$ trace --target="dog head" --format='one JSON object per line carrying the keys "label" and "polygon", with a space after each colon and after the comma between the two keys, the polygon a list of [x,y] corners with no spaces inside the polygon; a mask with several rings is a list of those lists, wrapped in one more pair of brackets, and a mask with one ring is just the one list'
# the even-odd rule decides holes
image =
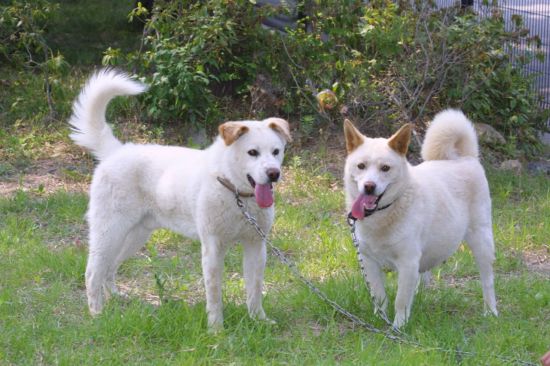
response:
{"label": "dog head", "polygon": [[412,129],[412,124],[406,124],[388,139],[382,138],[369,138],[360,133],[349,120],[345,120],[344,131],[348,156],[346,160],[345,171],[346,201],[353,217],[361,219],[377,210],[377,208],[388,204],[395,200],[404,180],[408,165],[406,157]]}
{"label": "dog head", "polygon": [[227,122],[219,126],[219,134],[226,147],[225,174],[239,187],[249,186],[253,189],[257,204],[264,209],[273,205],[273,184],[281,178],[281,165],[283,160],[286,143],[291,141],[289,126],[287,121],[279,118],[269,118],[262,121],[249,121]]}

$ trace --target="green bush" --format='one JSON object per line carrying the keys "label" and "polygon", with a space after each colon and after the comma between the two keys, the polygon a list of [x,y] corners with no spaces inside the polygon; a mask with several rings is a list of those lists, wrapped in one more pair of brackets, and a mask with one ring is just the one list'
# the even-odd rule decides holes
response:
{"label": "green bush", "polygon": [[[223,99],[245,92],[256,76],[257,66],[256,51],[266,47],[262,39],[266,32],[260,26],[260,15],[250,1],[230,1],[216,0],[207,2],[185,1],[156,2],[154,14],[146,20],[144,43],[147,51],[134,53],[125,58],[115,49],[108,50],[104,58],[104,64],[128,62],[142,72],[147,72],[149,76],[147,80],[151,87],[149,92],[144,97],[149,113],[154,119],[169,120],[175,119],[194,125],[200,125],[211,129],[214,123],[220,122]],[[131,14],[132,17],[143,14],[144,9],[140,7]]]}
{"label": "green bush", "polygon": [[[540,98],[533,89],[533,80],[520,74],[522,60],[511,60],[506,51],[507,45],[527,40],[527,32],[522,30],[520,18],[516,17],[517,29],[506,31],[502,17],[495,11],[492,16],[480,19],[476,14],[456,7],[438,10],[424,2],[410,3],[385,0],[372,0],[367,3],[357,0],[322,0],[298,2],[297,9],[306,15],[295,26],[283,33],[261,29],[261,19],[273,10],[253,6],[253,1],[220,0],[205,2],[181,1],[159,2],[145,25],[144,50],[127,56],[115,49],[108,49],[104,63],[128,62],[140,73],[147,73],[151,89],[144,99],[150,115],[156,119],[181,121],[211,129],[217,123],[237,112],[253,117],[276,113],[298,122],[297,129],[307,136],[321,129],[340,128],[343,114],[359,123],[365,132],[378,135],[391,133],[400,123],[414,122],[420,132],[434,114],[447,107],[461,108],[475,122],[489,123],[508,137],[508,146],[499,149],[512,155],[516,149],[533,156],[542,147],[536,135],[546,128],[547,113],[540,108]],[[277,103],[259,108],[252,107],[255,90],[264,88],[277,92]],[[340,102],[330,110],[319,108],[315,95],[325,89],[332,90]],[[144,15],[141,7],[132,12],[132,16]]]}
{"label": "green bush", "polygon": [[[506,48],[520,41],[536,44],[536,38],[527,38],[528,32],[521,28],[520,18],[516,17],[516,29],[506,32],[502,16],[494,11],[493,16],[481,19],[475,14],[456,7],[438,11],[421,2],[416,9],[385,0],[372,1],[360,7],[360,11],[343,12],[352,22],[338,22],[349,27],[349,32],[335,31],[333,19],[339,17],[324,10],[338,8],[331,6],[335,1],[326,0],[317,2],[319,8],[314,11],[311,20],[313,27],[312,32],[294,31],[286,39],[286,49],[292,50],[287,67],[298,81],[290,85],[301,85],[301,91],[313,88],[312,93],[297,93],[296,97],[309,98],[321,89],[332,89],[338,96],[347,115],[361,124],[364,130],[373,134],[388,134],[403,122],[414,122],[420,131],[434,114],[447,107],[461,108],[475,122],[488,123],[508,137],[508,147],[497,147],[501,152],[510,153],[517,149],[529,156],[537,155],[542,146],[537,137],[538,133],[545,130],[548,113],[540,107],[541,97],[533,87],[533,78],[522,74],[522,66],[530,57],[511,59]],[[334,113],[327,119],[340,121],[342,117]],[[318,119],[318,126],[322,125],[324,119]],[[323,33],[326,41],[320,40]]]}
{"label": "green bush", "polygon": [[44,34],[48,21],[57,7],[46,0],[39,0],[32,2],[14,0],[8,5],[0,5],[0,56],[4,62],[19,63],[26,63],[31,66],[35,64],[47,61],[48,57],[44,57],[44,52],[48,53],[50,51],[44,40]]}
{"label": "green bush", "polygon": [[530,156],[535,155],[540,151],[541,145],[537,135],[546,129],[546,122],[549,116],[547,111],[543,111],[540,107],[541,97],[533,87],[534,83],[533,76],[527,76],[522,71],[523,65],[531,59],[528,54],[527,58],[517,57],[511,61],[505,47],[512,46],[521,40],[531,42],[526,36],[527,32],[518,28],[511,32],[505,30],[503,20],[498,14],[480,21],[472,13],[455,18],[453,23],[446,27],[450,47],[460,61],[457,66],[449,71],[447,84],[442,95],[442,101],[463,108],[474,121],[488,123],[504,134],[513,148],[517,148]]}
{"label": "green bush", "polygon": [[0,5],[0,62],[8,64],[15,69],[36,72],[42,75],[44,93],[48,108],[48,115],[47,120],[52,120],[56,114],[53,97],[52,88],[60,81],[60,76],[67,71],[68,66],[60,52],[56,53],[50,48],[45,39],[48,24],[59,6],[47,0],[26,1],[20,0],[13,0],[7,5]]}

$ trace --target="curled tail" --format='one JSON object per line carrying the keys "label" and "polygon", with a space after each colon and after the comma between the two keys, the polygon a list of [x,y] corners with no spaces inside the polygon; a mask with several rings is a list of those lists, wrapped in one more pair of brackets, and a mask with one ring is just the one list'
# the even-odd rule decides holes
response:
{"label": "curled tail", "polygon": [[422,157],[425,161],[430,160],[451,160],[468,156],[478,158],[479,151],[476,132],[471,121],[459,110],[448,109],[437,114],[431,123],[426,133],[421,152]]}
{"label": "curled tail", "polygon": [[76,100],[73,105],[73,113],[69,121],[72,128],[72,132],[69,137],[78,145],[90,150],[98,160],[102,160],[111,154],[123,144],[113,135],[112,130],[105,120],[105,115],[107,106],[110,100],[117,96],[139,94],[147,89],[146,85],[132,79],[126,74],[110,69],[103,69],[92,75]]}

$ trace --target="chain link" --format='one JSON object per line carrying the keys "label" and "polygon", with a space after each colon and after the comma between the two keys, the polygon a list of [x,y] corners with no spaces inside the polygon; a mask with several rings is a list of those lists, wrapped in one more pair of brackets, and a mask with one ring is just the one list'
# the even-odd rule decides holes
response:
{"label": "chain link", "polygon": [[[245,203],[241,199],[239,192],[234,191],[236,203],[248,223],[252,225],[258,234],[278,259],[290,269],[292,273],[314,293],[321,299],[328,304],[337,312],[347,318],[353,323],[362,327],[373,333],[380,334],[390,340],[400,343],[409,345],[426,350],[433,350],[455,355],[460,364],[463,356],[477,356],[476,352],[463,351],[459,349],[449,349],[441,347],[428,347],[424,346],[418,342],[405,337],[407,335],[392,327],[393,333],[387,330],[378,328],[350,312],[330,298],[309,280],[302,275],[294,262],[291,261],[283,252],[283,251],[274,245],[260,226],[255,218],[247,211]],[[354,247],[356,248],[358,260],[361,268],[361,272],[367,286],[366,278],[366,273],[359,250],[359,244],[356,233],[355,223],[356,219],[348,215],[347,221],[349,226]],[[530,366],[536,366],[536,364],[531,362],[499,355],[492,356],[510,364],[518,364]],[[383,312],[379,312],[380,317],[388,324],[392,324]]]}

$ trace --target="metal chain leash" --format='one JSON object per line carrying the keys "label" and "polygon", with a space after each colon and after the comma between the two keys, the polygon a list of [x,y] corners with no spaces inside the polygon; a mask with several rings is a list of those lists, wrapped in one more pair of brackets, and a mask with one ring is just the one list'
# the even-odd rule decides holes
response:
{"label": "metal chain leash", "polygon": [[[353,244],[356,250],[357,259],[359,264],[362,276],[367,288],[369,288],[365,266],[359,249],[359,242],[357,238],[356,231],[356,219],[349,214],[347,218],[347,222],[350,227],[350,232]],[[375,311],[380,317],[383,320],[389,325],[393,327],[392,322],[388,318],[384,311]],[[400,330],[396,328],[393,328],[393,331],[397,333],[402,334]],[[373,297],[373,302],[376,305],[376,301]],[[376,309],[378,306],[375,306]]]}
{"label": "metal chain leash", "polygon": [[[356,219],[349,214],[347,218],[347,222],[350,227],[350,232],[353,244],[356,249],[357,257],[363,278],[368,289],[367,274],[359,248],[359,241],[356,234]],[[448,353],[453,353],[460,358],[463,356],[476,356],[475,352],[462,351],[458,349],[452,350],[439,347],[433,347],[431,349]],[[499,355],[493,356],[505,362],[527,365],[535,366],[536,364],[530,362],[517,359],[514,359]],[[383,311],[379,311],[377,314],[388,324],[392,326],[391,322]],[[403,340],[408,344],[418,347],[427,348],[419,343],[409,340]],[[394,328],[393,330],[404,336],[407,336],[399,330]]]}
{"label": "metal chain leash", "polygon": [[[433,350],[455,355],[460,360],[465,356],[477,356],[476,352],[463,351],[459,349],[449,349],[441,347],[428,347],[423,345],[416,341],[406,338],[406,334],[402,333],[398,329],[392,328],[393,333],[389,331],[378,328],[355,315],[331,299],[308,279],[301,274],[295,263],[290,260],[283,252],[283,251],[274,245],[264,232],[255,219],[248,211],[238,192],[234,192],[236,203],[246,220],[256,231],[261,238],[269,247],[274,255],[284,264],[290,269],[292,273],[314,293],[321,299],[328,304],[337,312],[347,318],[354,323],[364,328],[373,333],[380,334],[390,340],[400,343],[409,345],[426,350]],[[358,260],[361,268],[361,274],[366,282],[366,273],[359,250],[359,244],[355,230],[355,219],[348,217],[348,222],[354,247],[356,248]],[[537,366],[537,364],[531,362],[499,355],[492,356],[510,364],[518,364],[530,366]],[[392,324],[383,312],[379,312],[380,317],[388,324]]]}
{"label": "metal chain leash", "polygon": [[247,221],[252,225],[262,239],[269,247],[274,255],[284,264],[290,269],[292,273],[314,293],[320,298],[328,304],[336,311],[350,320],[354,323],[376,334],[380,334],[389,339],[397,342],[415,344],[415,342],[410,341],[388,331],[376,327],[348,311],[329,297],[309,280],[302,275],[298,269],[295,263],[290,260],[279,248],[274,245],[264,232],[257,222],[257,220],[247,211],[244,203],[238,194],[235,194],[236,203]]}

